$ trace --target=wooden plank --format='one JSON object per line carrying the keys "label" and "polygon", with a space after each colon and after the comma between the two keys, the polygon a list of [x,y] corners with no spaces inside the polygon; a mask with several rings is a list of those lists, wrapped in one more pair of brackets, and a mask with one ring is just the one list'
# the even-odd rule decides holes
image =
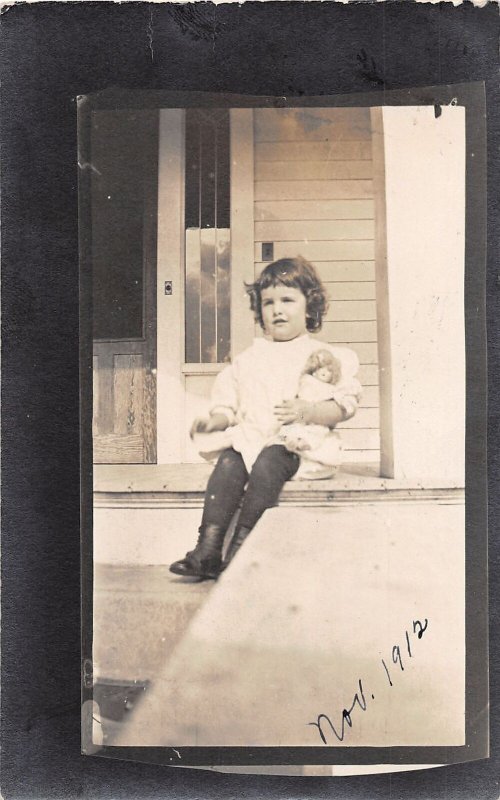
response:
{"label": "wooden plank", "polygon": [[373,282],[375,277],[375,266],[374,261],[368,260],[360,260],[342,261],[344,260],[319,262],[317,259],[315,265],[318,273],[322,281],[326,283],[339,281],[356,282],[362,282],[366,281]]}
{"label": "wooden plank", "polygon": [[325,321],[369,321],[376,320],[376,302],[372,300],[365,301],[348,300],[344,301],[330,301],[327,313],[325,317]]}
{"label": "wooden plank", "polygon": [[310,241],[351,240],[374,240],[374,224],[372,220],[334,220],[306,221],[255,221],[255,242],[269,242],[288,241],[292,239],[304,238]]}
{"label": "wooden plank", "polygon": [[344,282],[325,282],[324,285],[327,291],[330,301],[353,300],[375,300],[375,282],[367,282],[369,281],[358,282],[354,281],[350,282],[346,281]]}
{"label": "wooden plank", "polygon": [[107,434],[113,432],[114,417],[114,389],[113,344],[107,344],[94,351],[97,356],[98,390],[99,405],[98,414],[98,426],[99,434]]}
{"label": "wooden plank", "polygon": [[141,435],[131,435],[107,434],[95,438],[93,445],[93,455],[94,463],[99,464],[130,464],[143,462],[143,439]]}
{"label": "wooden plank", "polygon": [[354,199],[363,200],[373,198],[373,186],[371,180],[291,180],[287,181],[255,181],[255,201],[262,201],[275,200],[279,201],[290,200],[298,200],[302,201],[315,200]]}
{"label": "wooden plank", "polygon": [[379,408],[379,390],[378,386],[369,386],[365,384],[367,383],[362,383],[362,388],[363,390],[359,406],[361,408]]}
{"label": "wooden plank", "polygon": [[254,205],[255,211],[255,220],[306,220],[335,219],[374,219],[374,199],[354,199],[320,200],[315,199],[295,201],[286,199],[284,200],[256,201]]}
{"label": "wooden plank", "polygon": [[114,434],[133,434],[142,435],[143,429],[143,421],[142,417],[143,407],[143,379],[144,375],[142,355],[114,355]]}
{"label": "wooden plank", "polygon": [[323,141],[327,139],[369,139],[371,135],[369,108],[310,108],[264,109],[255,109],[255,138],[257,142],[268,141]]}
{"label": "wooden plank", "polygon": [[370,450],[355,450],[345,449],[343,452],[343,464],[354,464],[369,463],[371,464],[379,462],[380,451],[378,449]]}
{"label": "wooden plank", "polygon": [[323,141],[315,142],[305,141],[285,142],[281,141],[275,142],[261,142],[255,144],[255,160],[257,164],[261,161],[318,161],[339,160],[343,161],[352,160],[371,160],[372,156],[371,141],[367,140],[341,141]]}
{"label": "wooden plank", "polygon": [[[337,261],[328,261],[322,262],[316,259],[314,263],[319,276],[324,283],[339,281],[345,281],[349,282],[353,281],[360,282],[366,281],[373,282],[375,275],[375,268],[374,261],[367,260],[345,261],[341,260]],[[256,279],[263,269],[270,262],[264,262],[255,260],[255,268],[254,279]]]}
{"label": "wooden plank", "polygon": [[353,417],[342,424],[341,429],[340,426],[338,431],[348,429],[360,429],[358,428],[378,430],[380,418],[379,409],[375,408],[359,407],[357,411]]}
{"label": "wooden plank", "polygon": [[284,161],[260,161],[256,164],[255,179],[259,181],[286,180],[299,180],[372,179],[372,160],[348,161]]}
{"label": "wooden plank", "polygon": [[365,321],[357,322],[332,322],[328,321],[323,323],[321,334],[322,338],[332,343],[344,344],[347,342],[377,342],[377,331],[376,322]]}
{"label": "wooden plank", "polygon": [[93,345],[93,349],[94,355],[98,357],[100,367],[110,359],[115,352],[122,350],[125,345],[127,354],[144,354],[144,339],[140,338],[135,340],[131,339],[126,340],[122,339],[94,340]]}
{"label": "wooden plank", "polygon": [[156,424],[156,370],[154,371],[147,371],[144,377],[144,396],[143,427],[143,434],[144,462],[148,464],[156,463],[157,457]]}
{"label": "wooden plank", "polygon": [[[313,262],[319,261],[350,260],[373,260],[374,248],[373,240],[357,241],[327,241],[313,242],[301,240],[276,242],[274,248],[274,260],[300,255]],[[255,245],[254,257],[256,261],[260,259],[262,254],[262,246],[258,241]]]}
{"label": "wooden plank", "polygon": [[377,343],[348,343],[347,346],[354,350],[358,356],[360,363],[366,365],[378,363]]}
{"label": "wooden plank", "polygon": [[93,415],[92,428],[94,437],[99,433],[99,382],[98,361],[98,357],[94,355],[93,358]]}
{"label": "wooden plank", "polygon": [[378,386],[379,382],[379,369],[378,365],[361,365],[357,376],[362,386],[362,387],[373,386]]}
{"label": "wooden plank", "polygon": [[346,449],[369,450],[378,450],[380,447],[379,431],[371,429],[347,429],[339,425],[337,430],[341,436],[342,444]]}

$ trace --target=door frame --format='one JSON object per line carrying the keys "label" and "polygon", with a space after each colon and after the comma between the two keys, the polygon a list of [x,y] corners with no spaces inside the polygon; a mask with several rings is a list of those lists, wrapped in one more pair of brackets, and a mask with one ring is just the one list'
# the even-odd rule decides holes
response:
{"label": "door frame", "polygon": [[[185,109],[161,109],[159,124],[157,273],[157,464],[182,463],[186,455],[185,437],[187,424],[185,404],[185,383],[187,374],[184,362],[184,265],[185,254],[184,235]],[[253,109],[230,109],[231,207],[231,351],[232,355],[248,347],[253,338],[254,328],[248,309],[248,300],[243,290],[243,282],[254,281],[254,156]],[[199,369],[190,368],[189,375],[217,373],[223,365],[200,365]],[[166,293],[166,284],[171,285],[171,293]],[[241,324],[247,316],[248,324]]]}

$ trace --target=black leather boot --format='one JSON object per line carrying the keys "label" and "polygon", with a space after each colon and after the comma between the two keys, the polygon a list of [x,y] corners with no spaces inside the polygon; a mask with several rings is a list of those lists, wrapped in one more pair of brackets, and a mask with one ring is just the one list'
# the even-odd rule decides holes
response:
{"label": "black leather boot", "polygon": [[252,529],[241,526],[237,526],[229,545],[223,563],[222,570],[226,569],[229,564],[232,560],[251,531]]}
{"label": "black leather boot", "polygon": [[226,529],[214,524],[209,524],[200,527],[197,543],[193,551],[189,551],[184,558],[171,564],[169,568],[172,573],[189,577],[216,578],[221,571],[222,563],[222,550]]}

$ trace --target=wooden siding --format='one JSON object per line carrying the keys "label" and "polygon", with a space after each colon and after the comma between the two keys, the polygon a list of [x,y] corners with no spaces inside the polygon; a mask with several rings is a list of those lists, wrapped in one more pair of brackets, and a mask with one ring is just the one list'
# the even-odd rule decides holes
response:
{"label": "wooden siding", "polygon": [[269,262],[262,262],[262,242],[273,242],[275,259],[300,254],[314,263],[327,289],[330,303],[319,339],[350,347],[357,352],[360,362],[359,378],[363,386],[363,395],[358,413],[341,427],[346,461],[378,461],[380,452],[379,419],[379,382],[375,283],[374,210],[372,148],[369,109],[308,109],[258,109],[254,110],[255,170],[254,207],[255,211],[255,275]]}

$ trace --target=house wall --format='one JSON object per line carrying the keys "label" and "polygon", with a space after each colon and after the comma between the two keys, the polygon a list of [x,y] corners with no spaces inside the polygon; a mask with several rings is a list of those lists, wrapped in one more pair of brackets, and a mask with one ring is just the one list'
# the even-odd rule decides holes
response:
{"label": "house wall", "polygon": [[314,263],[328,291],[330,304],[319,338],[333,344],[349,346],[357,352],[361,366],[359,375],[364,391],[359,411],[341,430],[346,461],[379,461],[379,403],[374,248],[374,213],[370,109],[305,108],[301,109],[254,109],[255,215],[255,276],[267,265],[262,259],[262,242],[274,244],[273,258],[301,255]]}

